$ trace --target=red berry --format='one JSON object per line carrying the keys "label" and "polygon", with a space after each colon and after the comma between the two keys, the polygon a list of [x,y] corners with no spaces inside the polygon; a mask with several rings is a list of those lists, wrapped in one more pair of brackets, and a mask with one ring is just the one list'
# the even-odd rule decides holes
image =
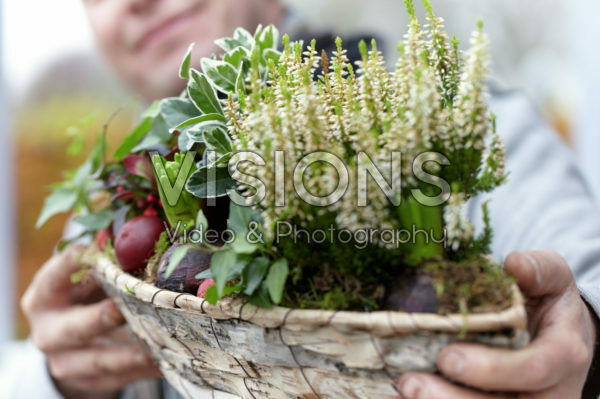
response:
{"label": "red berry", "polygon": [[100,229],[102,230],[98,230],[95,237],[97,246],[102,250],[105,250],[105,244],[107,239],[109,239],[113,240],[113,234],[111,229]]}
{"label": "red berry", "polygon": [[144,268],[148,259],[154,255],[154,249],[155,245],[165,228],[161,219],[155,216],[138,216],[126,222],[120,230],[115,240],[115,251],[117,259],[125,271],[132,272],[140,270]]}
{"label": "red berry", "polygon": [[154,203],[156,201],[156,197],[151,193],[146,197],[146,202],[150,204]]}
{"label": "red berry", "polygon": [[144,216],[154,216],[154,217],[158,216],[158,214],[157,210],[151,207],[145,209],[143,213]]}
{"label": "red berry", "polygon": [[210,278],[204,279],[198,288],[197,295],[198,297],[205,298],[206,292],[211,286],[215,285],[215,281]]}
{"label": "red berry", "polygon": [[122,186],[118,186],[116,189],[116,192],[119,193],[123,193],[127,190]]}
{"label": "red berry", "polygon": [[163,208],[163,204],[161,200],[159,198],[158,203],[161,208]]}
{"label": "red berry", "polygon": [[143,199],[139,199],[137,200],[136,201],[136,207],[137,207],[141,209],[142,209],[146,207],[146,203]]}

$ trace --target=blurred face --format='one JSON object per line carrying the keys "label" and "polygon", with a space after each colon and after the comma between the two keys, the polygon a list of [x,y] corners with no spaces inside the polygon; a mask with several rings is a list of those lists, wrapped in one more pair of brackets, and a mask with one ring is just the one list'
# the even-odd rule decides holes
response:
{"label": "blurred face", "polygon": [[148,100],[177,95],[185,86],[185,82],[178,78],[178,69],[181,61],[191,42],[196,42],[192,61],[197,65],[199,58],[220,50],[213,43],[215,39],[230,36],[236,27],[241,26],[253,32],[258,24],[278,24],[282,15],[282,9],[277,0],[84,0],[89,18],[99,46],[120,77],[142,96]]}

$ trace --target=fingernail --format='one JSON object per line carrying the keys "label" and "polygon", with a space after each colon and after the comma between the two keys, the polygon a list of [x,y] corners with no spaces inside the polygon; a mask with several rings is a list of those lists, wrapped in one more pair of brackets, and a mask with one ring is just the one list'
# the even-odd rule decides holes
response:
{"label": "fingernail", "polygon": [[447,375],[451,377],[457,376],[463,373],[465,365],[465,361],[464,356],[460,353],[456,351],[450,351],[443,356],[440,360],[440,366],[443,372]]}
{"label": "fingernail", "polygon": [[400,388],[400,392],[405,399],[419,399],[422,391],[422,383],[418,378],[414,377],[410,377],[404,381]]}

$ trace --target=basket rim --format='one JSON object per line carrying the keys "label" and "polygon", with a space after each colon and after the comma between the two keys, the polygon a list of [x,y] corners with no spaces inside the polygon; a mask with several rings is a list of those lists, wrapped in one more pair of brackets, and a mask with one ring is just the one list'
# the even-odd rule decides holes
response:
{"label": "basket rim", "polygon": [[171,309],[209,317],[218,320],[241,320],[262,328],[276,328],[281,327],[301,329],[314,329],[328,327],[341,331],[367,332],[380,337],[400,336],[423,331],[451,333],[476,333],[495,332],[509,329],[520,331],[527,331],[527,317],[523,296],[515,283],[512,288],[513,296],[513,303],[510,308],[497,312],[490,313],[456,314],[443,315],[428,313],[411,313],[396,311],[378,311],[370,312],[309,309],[294,309],[276,306],[269,309],[257,307],[238,297],[227,297],[220,299],[216,305],[212,305],[204,299],[188,293],[180,293],[162,289],[141,280],[124,271],[94,245],[90,245],[81,258],[81,263],[91,268],[96,279],[112,286],[123,296],[133,297],[159,308]]}

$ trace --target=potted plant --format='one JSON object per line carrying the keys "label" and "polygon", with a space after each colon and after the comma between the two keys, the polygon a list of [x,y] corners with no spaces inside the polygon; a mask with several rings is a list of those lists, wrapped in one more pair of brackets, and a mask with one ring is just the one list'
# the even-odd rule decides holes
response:
{"label": "potted plant", "polygon": [[333,54],[317,54],[316,45],[281,39],[275,26],[259,27],[254,35],[238,28],[232,37],[216,41],[225,53],[201,60],[202,72],[191,68],[191,49],[185,57],[179,75],[189,83],[180,97],[159,100],[144,113],[141,122],[114,153],[114,161],[106,162],[104,136],[100,137],[88,160],[50,195],[40,216],[40,224],[57,212],[76,209],[78,223],[97,238],[82,262],[119,306],[133,331],[149,348],[169,382],[188,398],[209,390],[225,397],[343,397],[370,398],[394,394],[393,380],[406,370],[434,370],[438,352],[446,345],[459,339],[512,348],[527,344],[525,309],[517,288],[489,256],[492,231],[488,214],[484,206],[485,228],[478,236],[462,211],[467,200],[478,193],[491,191],[505,180],[503,147],[486,103],[487,45],[481,22],[473,35],[470,49],[463,55],[426,2],[428,26],[420,26],[409,0],[410,24],[393,73],[388,71],[375,42],[360,44],[361,61],[351,64],[339,38]]}

